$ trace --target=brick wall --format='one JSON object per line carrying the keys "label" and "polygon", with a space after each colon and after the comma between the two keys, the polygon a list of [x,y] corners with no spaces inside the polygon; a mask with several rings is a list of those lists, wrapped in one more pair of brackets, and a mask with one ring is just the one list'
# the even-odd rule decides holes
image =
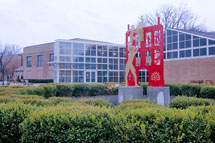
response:
{"label": "brick wall", "polygon": [[204,83],[206,83],[206,80],[210,80],[214,82],[215,82],[215,57],[210,57],[212,58],[205,58],[191,59],[181,60],[165,61],[164,64],[164,70],[165,82],[168,83],[191,83],[191,81],[196,80],[203,80]]}
{"label": "brick wall", "polygon": [[[54,43],[46,43],[48,44],[34,45],[36,46],[25,47],[23,53],[23,65],[24,71],[23,76],[24,74],[24,79],[53,79],[54,75],[54,67],[49,65],[49,56],[54,53]],[[43,55],[43,66],[39,67],[37,61],[38,55]],[[27,67],[27,56],[32,56],[32,67]]]}

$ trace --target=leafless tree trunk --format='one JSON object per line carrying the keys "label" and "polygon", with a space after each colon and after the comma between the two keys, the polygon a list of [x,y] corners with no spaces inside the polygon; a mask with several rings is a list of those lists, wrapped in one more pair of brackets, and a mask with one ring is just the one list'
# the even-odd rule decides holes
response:
{"label": "leafless tree trunk", "polygon": [[159,16],[161,20],[161,24],[163,24],[164,28],[173,28],[189,30],[198,31],[203,31],[205,32],[206,30],[203,25],[204,24],[199,24],[197,17],[184,5],[177,7],[170,5],[162,5],[159,10],[152,14],[152,13],[145,14],[144,16],[139,17],[140,22],[136,25],[138,26],[140,23],[144,23],[147,26],[149,26],[157,24],[157,17]]}
{"label": "leafless tree trunk", "polygon": [[10,45],[8,44],[4,45],[0,43],[0,71],[2,78],[1,76],[2,81],[2,85],[4,85],[5,77],[6,73],[10,71],[8,70],[10,70],[8,66],[11,62],[12,61],[14,56],[20,52],[21,48],[17,45]]}

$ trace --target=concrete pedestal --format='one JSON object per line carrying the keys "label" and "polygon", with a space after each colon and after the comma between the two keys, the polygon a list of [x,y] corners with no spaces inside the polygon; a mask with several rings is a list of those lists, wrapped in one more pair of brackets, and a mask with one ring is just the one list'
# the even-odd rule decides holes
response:
{"label": "concrete pedestal", "polygon": [[143,87],[141,86],[121,86],[123,87],[119,87],[118,96],[118,103],[121,103],[123,100],[128,99],[139,99],[143,98]]}
{"label": "concrete pedestal", "polygon": [[148,85],[147,89],[147,93],[148,99],[152,100],[154,103],[165,106],[168,106],[170,102],[170,88],[168,87],[149,87]]}

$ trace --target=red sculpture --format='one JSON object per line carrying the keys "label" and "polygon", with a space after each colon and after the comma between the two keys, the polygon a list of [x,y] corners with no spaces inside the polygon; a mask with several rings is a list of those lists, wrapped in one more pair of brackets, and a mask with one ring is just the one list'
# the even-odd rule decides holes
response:
{"label": "red sculpture", "polygon": [[164,87],[164,75],[163,54],[163,27],[160,23],[160,19],[158,17],[158,24],[153,26],[147,27],[143,27],[140,29],[134,29],[133,26],[130,30],[128,25],[128,30],[126,33],[126,72],[125,77],[127,87],[128,86],[138,86],[139,84],[139,70],[145,68],[148,72],[148,76],[149,86],[160,87]]}

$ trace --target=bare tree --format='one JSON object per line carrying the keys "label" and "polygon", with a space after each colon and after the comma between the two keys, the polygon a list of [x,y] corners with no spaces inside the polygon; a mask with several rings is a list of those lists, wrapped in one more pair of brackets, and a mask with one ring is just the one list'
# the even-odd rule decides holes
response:
{"label": "bare tree", "polygon": [[4,86],[5,76],[6,74],[10,72],[10,68],[9,65],[13,59],[13,57],[21,51],[21,48],[17,45],[12,45],[14,44],[9,45],[9,44],[4,45],[0,43],[0,71],[1,75],[2,83]]}
{"label": "bare tree", "polygon": [[139,17],[139,22],[137,25],[137,26],[142,23],[143,23],[147,26],[153,25],[157,24],[157,17],[160,17],[161,23],[162,24],[163,24],[165,29],[168,28],[175,28],[188,30],[199,31],[203,31],[205,32],[206,30],[203,25],[204,24],[199,24],[197,16],[196,16],[184,5],[177,7],[170,5],[162,5],[159,10],[152,14],[152,13],[145,14],[144,16]]}

